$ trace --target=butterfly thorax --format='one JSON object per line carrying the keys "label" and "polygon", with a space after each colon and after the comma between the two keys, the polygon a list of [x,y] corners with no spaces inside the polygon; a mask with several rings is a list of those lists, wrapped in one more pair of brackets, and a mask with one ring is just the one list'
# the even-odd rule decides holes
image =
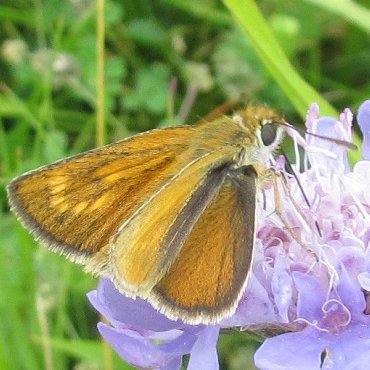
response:
{"label": "butterfly thorax", "polygon": [[233,159],[236,168],[246,165],[253,165],[262,169],[265,169],[270,156],[279,145],[282,139],[282,129],[281,125],[285,121],[273,110],[263,106],[250,106],[245,109],[238,111],[231,117],[223,116],[212,122],[206,122],[198,126],[197,135],[195,135],[190,149],[191,156],[196,157],[209,151],[222,150],[222,148],[229,147],[233,148],[235,155]]}

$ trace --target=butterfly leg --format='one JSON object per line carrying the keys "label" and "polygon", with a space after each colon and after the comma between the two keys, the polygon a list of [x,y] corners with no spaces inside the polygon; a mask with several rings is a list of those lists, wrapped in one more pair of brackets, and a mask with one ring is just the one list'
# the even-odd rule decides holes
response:
{"label": "butterfly leg", "polygon": [[282,174],[278,172],[272,171],[273,173],[271,176],[274,195],[275,211],[279,217],[284,226],[288,231],[294,240],[296,240],[298,244],[314,258],[317,263],[319,258],[315,251],[310,248],[301,238],[299,234],[296,231],[294,227],[292,227],[282,211],[282,204],[281,195],[279,189],[279,179],[281,179],[280,184],[281,184],[286,196],[288,196],[293,205],[295,209],[304,220],[309,226],[308,220],[303,216],[294,200],[291,194],[285,178]]}

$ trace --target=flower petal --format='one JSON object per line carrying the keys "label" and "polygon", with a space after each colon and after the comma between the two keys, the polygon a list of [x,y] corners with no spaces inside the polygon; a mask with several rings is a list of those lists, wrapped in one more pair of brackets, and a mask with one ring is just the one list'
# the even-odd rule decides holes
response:
{"label": "flower petal", "polygon": [[254,274],[251,274],[247,289],[239,303],[239,305],[235,313],[232,317],[222,320],[221,325],[223,327],[239,327],[248,326],[253,324],[266,323],[278,321],[278,316],[275,312],[273,305],[265,288],[257,279]]}
{"label": "flower petal", "polygon": [[365,298],[360,286],[357,281],[353,281],[348,274],[346,269],[342,265],[342,273],[340,279],[340,283],[337,287],[337,291],[342,301],[350,311],[352,315],[362,315],[365,309],[366,305]]}
{"label": "flower petal", "polygon": [[266,340],[260,347],[255,354],[255,365],[261,370],[285,370],[289,369],[310,370],[320,369],[320,357],[321,353],[325,348],[327,341],[323,340],[318,337],[318,331],[312,328],[303,330],[303,332],[283,334]]}
{"label": "flower petal", "polygon": [[[327,171],[328,166],[336,166],[335,171],[348,172],[349,166],[346,150],[328,138],[333,138],[346,139],[342,137],[338,137],[337,130],[338,132],[338,126],[344,130],[342,123],[331,117],[323,117],[318,119],[317,124],[317,129],[316,134],[326,137],[329,139],[314,138],[314,146],[317,152],[311,155],[310,156],[310,160],[316,165]],[[330,159],[328,155],[333,156]],[[320,152],[317,148],[321,148]],[[340,168],[336,167],[340,165]]]}
{"label": "flower petal", "polygon": [[291,303],[292,293],[292,280],[291,276],[285,271],[278,271],[274,273],[272,280],[272,290],[274,297],[276,306],[277,306],[281,318],[283,322],[289,323],[288,311]]}
{"label": "flower petal", "polygon": [[200,333],[199,336],[192,349],[188,365],[187,370],[196,370],[200,369],[205,370],[219,370],[219,365],[217,351],[216,351],[220,327],[218,325],[206,326]]}
{"label": "flower petal", "polygon": [[138,298],[134,300],[123,295],[116,289],[111,281],[107,279],[100,279],[98,290],[98,296],[92,295],[89,298],[96,308],[109,320],[115,325],[118,323],[124,323],[131,326],[144,329],[156,331],[166,331],[168,330],[182,328],[186,326],[183,322],[170,320],[164,315],[155,310],[148,302],[142,299]]}
{"label": "flower petal", "polygon": [[257,351],[255,355],[255,363],[258,368],[262,370],[284,370],[289,369],[312,370],[320,369],[331,370],[354,370],[367,369],[369,362],[370,340],[370,327],[367,325],[360,324],[350,326],[346,330],[339,334],[333,335],[321,332],[313,328],[306,328],[303,332],[297,333],[288,333],[272,338],[266,340]]}
{"label": "flower petal", "polygon": [[160,346],[154,344],[148,339],[142,336],[138,333],[132,330],[126,329],[121,329],[113,328],[105,324],[99,323],[97,328],[103,337],[125,361],[131,364],[131,365],[145,369],[164,368],[175,359],[179,356],[180,360],[182,356],[169,353],[162,351]]}
{"label": "flower petal", "polygon": [[370,160],[370,100],[366,100],[366,101],[362,103],[358,110],[357,120],[360,127],[363,135],[362,154],[363,159]]}
{"label": "flower petal", "polygon": [[353,325],[349,327],[339,335],[331,337],[331,343],[328,343],[327,350],[327,356],[324,360],[321,369],[330,370],[357,370],[369,368],[370,338],[370,326],[359,324],[357,325]]}
{"label": "flower petal", "polygon": [[295,286],[298,292],[297,313],[297,317],[306,320],[310,322],[317,322],[322,314],[322,306],[326,299],[325,291],[323,287],[319,281],[311,276],[298,272],[293,272],[293,278]]}

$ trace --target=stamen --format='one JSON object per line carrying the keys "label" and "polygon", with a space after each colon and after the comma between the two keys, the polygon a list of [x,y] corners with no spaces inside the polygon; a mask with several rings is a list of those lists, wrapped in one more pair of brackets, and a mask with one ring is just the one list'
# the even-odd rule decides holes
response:
{"label": "stamen", "polygon": [[[305,202],[309,209],[310,207],[311,209],[311,205],[305,192],[300,181],[299,181],[298,177],[290,163],[288,158],[283,150],[282,149],[282,154],[284,157],[286,161],[286,165],[287,165],[289,171],[291,172],[295,179],[303,197]],[[317,220],[315,220],[315,225],[320,237],[322,237],[322,234],[318,224]]]}

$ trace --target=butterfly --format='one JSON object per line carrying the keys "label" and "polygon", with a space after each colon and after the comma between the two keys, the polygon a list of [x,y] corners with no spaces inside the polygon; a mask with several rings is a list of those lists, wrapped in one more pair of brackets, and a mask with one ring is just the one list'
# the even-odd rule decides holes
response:
{"label": "butterfly", "polygon": [[173,319],[179,319],[192,324],[217,322],[234,313],[247,283],[251,270],[255,240],[257,195],[269,172],[269,157],[282,141],[284,118],[266,106],[252,105],[230,117],[225,116],[195,125],[151,130],[99,148],[88,151],[33,170],[14,179],[7,187],[8,196],[12,211],[41,244],[77,263],[84,264],[87,271],[110,278],[120,292],[129,297],[140,297],[147,300],[158,310]]}

